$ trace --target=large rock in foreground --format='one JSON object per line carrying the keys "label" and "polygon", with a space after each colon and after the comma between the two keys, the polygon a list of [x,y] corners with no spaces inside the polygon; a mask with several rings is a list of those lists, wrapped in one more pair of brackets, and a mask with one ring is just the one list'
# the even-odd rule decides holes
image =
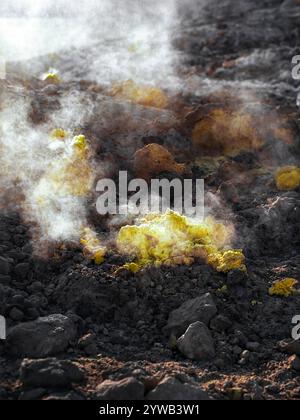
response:
{"label": "large rock in foreground", "polygon": [[165,332],[173,334],[178,337],[185,333],[185,332],[190,325],[198,321],[203,323],[208,326],[213,317],[217,314],[217,308],[214,302],[210,293],[208,293],[202,296],[188,301],[183,304],[179,309],[175,310],[170,314],[167,326],[165,328]]}
{"label": "large rock in foreground", "polygon": [[71,342],[77,338],[77,328],[73,321],[69,318],[60,314],[56,314],[41,318],[40,318],[35,321],[22,323],[12,328],[8,333],[6,347],[7,353],[13,356],[37,358],[42,358],[55,355],[65,351]]}
{"label": "large rock in foreground", "polygon": [[180,352],[188,358],[194,360],[200,361],[209,360],[215,357],[215,348],[213,339],[211,334],[209,330],[206,325],[200,322],[196,322],[189,327],[184,335],[178,340],[177,345]]}
{"label": "large rock in foreground", "polygon": [[209,400],[208,394],[199,387],[186,383],[184,384],[175,378],[167,377],[152,391],[147,395],[147,400],[176,401],[186,401]]}
{"label": "large rock in foreground", "polygon": [[134,378],[125,378],[125,379],[118,381],[107,380],[98,386],[96,395],[98,400],[115,401],[142,400],[144,397],[144,386],[141,382]]}

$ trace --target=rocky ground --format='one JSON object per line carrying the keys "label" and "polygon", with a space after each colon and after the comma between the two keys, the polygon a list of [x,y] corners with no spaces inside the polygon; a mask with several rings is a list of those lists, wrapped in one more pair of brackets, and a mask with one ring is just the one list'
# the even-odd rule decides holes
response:
{"label": "rocky ground", "polygon": [[[227,0],[201,8],[189,8],[193,0],[185,2],[180,30],[175,33],[174,46],[181,56],[177,71],[183,87],[180,94],[176,93],[165,111],[147,110],[136,105],[131,107],[110,97],[103,87],[89,81],[67,82],[59,87],[42,88],[35,79],[24,85],[17,76],[1,84],[2,95],[26,95],[32,99],[32,125],[38,125],[45,121],[49,110],[59,109],[61,93],[75,89],[95,104],[95,113],[81,127],[90,138],[109,136],[111,142],[102,144],[97,152],[130,170],[130,155],[144,145],[155,141],[169,148],[182,163],[189,163],[196,152],[190,141],[191,125],[213,107],[244,108],[263,118],[265,142],[259,151],[242,152],[217,162],[213,158],[189,165],[194,177],[205,176],[207,190],[223,204],[214,211],[222,218],[229,218],[236,228],[235,246],[243,248],[247,262],[248,274],[236,271],[223,275],[199,260],[190,266],[149,268],[135,274],[125,271],[113,274],[125,259],[112,251],[102,266],[96,266],[83,257],[81,250],[66,246],[47,259],[36,256],[33,251],[31,226],[23,220],[19,211],[6,209],[14,196],[11,190],[0,216],[0,311],[8,320],[8,339],[0,344],[0,399],[96,399],[101,400],[154,399],[221,400],[300,399],[300,342],[291,341],[292,318],[300,313],[299,295],[285,298],[270,296],[268,290],[274,281],[287,277],[299,279],[300,194],[298,190],[286,192],[278,191],[271,168],[291,164],[299,164],[300,146],[299,110],[296,105],[297,83],[291,78],[291,58],[300,51],[300,7],[298,1],[266,0],[258,2],[246,0],[235,2]],[[97,125],[97,114],[111,113],[115,112],[104,127]],[[270,123],[280,128],[280,134],[268,131]],[[97,220],[94,224],[105,232],[105,222]],[[141,127],[141,121],[151,128]]]}

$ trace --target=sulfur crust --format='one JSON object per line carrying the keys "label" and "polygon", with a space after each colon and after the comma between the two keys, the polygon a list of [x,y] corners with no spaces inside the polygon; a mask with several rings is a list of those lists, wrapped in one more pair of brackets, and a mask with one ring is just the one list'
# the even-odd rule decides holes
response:
{"label": "sulfur crust", "polygon": [[83,252],[86,257],[95,262],[95,264],[99,265],[103,263],[105,259],[106,251],[106,247],[102,246],[100,240],[98,239],[96,234],[89,228],[84,228],[83,231],[82,236],[80,242],[83,247]]}
{"label": "sulfur crust", "polygon": [[282,280],[281,280],[274,283],[273,286],[269,289],[269,293],[271,296],[275,296],[288,297],[292,295],[294,293],[295,287],[298,282],[296,279],[291,278],[287,278]]}
{"label": "sulfur crust", "polygon": [[60,78],[57,72],[47,72],[49,73],[45,73],[42,78],[43,82],[50,84],[59,84],[60,82]]}
{"label": "sulfur crust", "polygon": [[57,162],[53,164],[53,166],[48,173],[47,176],[51,181],[53,189],[59,194],[68,194],[77,197],[84,197],[90,192],[93,180],[93,175],[88,156],[88,146],[87,141],[84,135],[80,135],[73,138],[70,149],[69,147],[70,152]]}
{"label": "sulfur crust", "polygon": [[65,140],[69,135],[64,129],[60,128],[55,128],[51,133],[51,138],[55,140]]}
{"label": "sulfur crust", "polygon": [[140,269],[146,266],[151,265],[159,266],[164,265],[177,265],[184,264],[189,265],[193,263],[196,258],[203,258],[218,271],[225,273],[234,269],[246,270],[245,263],[245,258],[241,250],[224,250],[224,247],[229,243],[232,233],[230,229],[211,218],[207,218],[204,223],[197,223],[172,211],[168,211],[163,215],[151,215],[142,220],[139,225],[130,226],[126,226],[121,229],[117,238],[117,244],[118,250],[122,253],[130,256],[135,259],[135,263]]}

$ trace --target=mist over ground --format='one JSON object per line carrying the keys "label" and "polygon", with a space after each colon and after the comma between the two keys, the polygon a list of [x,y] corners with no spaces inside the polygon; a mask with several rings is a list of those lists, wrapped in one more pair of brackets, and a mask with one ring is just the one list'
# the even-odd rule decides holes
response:
{"label": "mist over ground", "polygon": [[[101,1],[16,1],[12,3],[5,0],[0,3],[0,335],[4,337],[7,325],[7,339],[0,342],[0,400],[179,400],[276,400],[299,399],[300,356],[298,334],[300,252],[300,152],[299,81],[292,77],[292,58],[299,54],[300,36],[299,26],[300,6],[297,0],[265,0]],[[97,181],[108,178],[118,191],[125,170],[129,181],[142,180],[146,191],[152,180],[181,181],[205,179],[206,219],[189,218],[173,211],[136,217],[116,194],[115,198],[130,214],[97,214]]]}

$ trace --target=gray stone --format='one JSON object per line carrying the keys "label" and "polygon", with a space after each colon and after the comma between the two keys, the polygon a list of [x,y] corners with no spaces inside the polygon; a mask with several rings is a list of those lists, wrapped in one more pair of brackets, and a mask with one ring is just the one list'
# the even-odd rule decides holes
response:
{"label": "gray stone", "polygon": [[250,351],[246,350],[242,352],[241,357],[243,359],[248,360],[250,356]]}
{"label": "gray stone", "polygon": [[199,401],[209,400],[208,394],[199,387],[187,383],[183,383],[176,379],[171,377],[167,377],[152,391],[147,395],[147,400],[154,400],[185,401],[189,400],[194,401]]}
{"label": "gray stone", "polygon": [[31,322],[22,323],[10,329],[8,333],[6,344],[6,350],[8,354],[15,356],[37,358],[42,358],[58,354],[66,350],[70,342],[76,339],[77,335],[77,329],[73,321],[69,318],[65,316],[57,314],[41,318]]}
{"label": "gray stone", "polygon": [[234,346],[233,349],[233,354],[237,356],[240,356],[241,355],[243,350],[238,346]]}
{"label": "gray stone", "polygon": [[79,339],[78,344],[79,349],[83,350],[86,354],[92,356],[92,355],[96,355],[98,352],[98,348],[96,338],[97,337],[93,334],[88,334],[84,336]]}
{"label": "gray stone", "polygon": [[215,357],[215,348],[213,339],[211,334],[209,330],[206,325],[200,322],[196,322],[189,327],[183,336],[179,338],[177,342],[177,346],[180,352],[188,358],[194,360],[209,360]]}
{"label": "gray stone", "polygon": [[49,359],[35,360],[26,359],[22,362],[21,369],[21,380],[25,387],[54,387],[52,388],[61,387],[65,387],[69,386],[73,383],[81,383],[84,379],[84,373],[79,367],[70,361],[64,360],[58,360],[54,358]]}
{"label": "gray stone", "polygon": [[177,337],[183,334],[190,325],[198,321],[203,323],[208,326],[211,320],[217,313],[217,308],[214,302],[210,293],[208,293],[202,296],[188,301],[183,304],[179,309],[175,310],[170,314],[169,318],[168,323],[164,330],[167,333],[173,334]]}
{"label": "gray stone", "polygon": [[129,401],[140,400],[144,399],[144,393],[145,391],[143,383],[134,378],[128,378],[118,381],[106,380],[97,387],[96,395],[98,400],[117,401]]}

